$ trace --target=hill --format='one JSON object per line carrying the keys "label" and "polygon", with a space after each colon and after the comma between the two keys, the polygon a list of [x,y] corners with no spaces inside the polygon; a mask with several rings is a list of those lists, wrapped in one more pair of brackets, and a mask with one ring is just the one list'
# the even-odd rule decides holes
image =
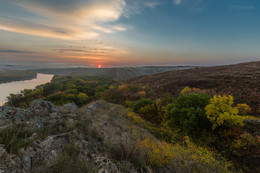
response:
{"label": "hill", "polygon": [[94,76],[98,76],[107,77],[115,79],[124,79],[153,74],[167,71],[178,70],[180,69],[195,68],[191,66],[148,66],[146,67],[131,67],[111,68],[60,68],[40,69],[36,69],[35,71],[39,73],[44,73],[58,75],[81,75]]}
{"label": "hill", "polygon": [[234,96],[235,102],[246,103],[251,106],[252,110],[252,114],[257,115],[257,112],[260,106],[260,61],[244,63],[239,64],[222,66],[210,67],[203,67],[196,69],[192,69],[172,71],[141,77],[134,78],[127,80],[127,83],[132,84],[144,84],[150,87],[154,91],[153,98],[159,97],[162,93],[170,93],[176,97],[181,90],[186,86],[193,88],[199,88],[204,90],[208,90],[211,94],[215,94],[215,93],[223,95],[225,94]]}

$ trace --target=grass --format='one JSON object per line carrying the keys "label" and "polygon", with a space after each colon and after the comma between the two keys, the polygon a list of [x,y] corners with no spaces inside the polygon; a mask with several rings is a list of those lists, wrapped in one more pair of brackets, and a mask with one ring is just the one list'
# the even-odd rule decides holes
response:
{"label": "grass", "polygon": [[17,154],[19,154],[18,153],[20,149],[29,145],[32,144],[33,140],[28,138],[29,137],[32,135],[32,131],[27,127],[24,125],[11,125],[11,126],[5,129],[0,130],[0,144],[3,144],[4,146],[4,150],[5,148],[8,153]]}
{"label": "grass", "polygon": [[59,153],[56,157],[53,162],[52,162],[48,165],[44,164],[40,164],[40,167],[35,166],[34,168],[35,172],[39,172],[44,173],[44,172],[61,173],[79,173],[83,172],[90,173],[97,173],[98,171],[97,167],[92,161],[88,161],[86,158],[85,159],[81,153],[83,151],[79,144],[78,145],[75,141],[71,141],[63,150],[63,151]]}

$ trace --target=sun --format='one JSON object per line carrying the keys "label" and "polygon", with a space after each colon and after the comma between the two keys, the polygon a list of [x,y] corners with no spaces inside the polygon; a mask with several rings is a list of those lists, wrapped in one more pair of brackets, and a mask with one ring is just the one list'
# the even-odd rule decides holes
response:
{"label": "sun", "polygon": [[97,66],[100,68],[103,66],[99,65]]}

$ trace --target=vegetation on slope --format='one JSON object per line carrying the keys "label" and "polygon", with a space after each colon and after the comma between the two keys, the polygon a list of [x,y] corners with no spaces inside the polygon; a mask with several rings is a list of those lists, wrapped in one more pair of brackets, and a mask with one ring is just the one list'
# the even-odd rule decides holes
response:
{"label": "vegetation on slope", "polygon": [[251,106],[251,114],[257,116],[260,106],[260,61],[255,62],[245,63],[232,65],[211,67],[200,68],[167,72],[152,75],[130,79],[128,81],[129,84],[142,84],[150,87],[154,92],[152,96],[153,99],[159,98],[163,93],[170,93],[176,98],[179,94],[182,89],[187,86],[191,88],[199,88],[205,90],[212,96],[215,94],[222,95],[233,95],[235,104],[240,103],[245,103]]}
{"label": "vegetation on slope", "polygon": [[258,164],[259,160],[258,155],[259,153],[260,141],[258,137],[259,130],[256,126],[253,131],[249,132],[243,121],[252,117],[247,115],[249,115],[250,109],[248,105],[244,104],[233,105],[233,96],[225,96],[217,95],[211,98],[205,91],[198,89],[191,89],[187,87],[184,88],[176,99],[172,99],[173,97],[169,94],[165,94],[155,100],[152,100],[146,97],[153,95],[152,90],[148,87],[140,85],[124,84],[124,85],[104,91],[103,99],[112,102],[121,104],[136,112],[142,117],[152,123],[145,123],[136,116],[132,115],[131,116],[137,123],[141,125],[152,133],[158,138],[162,140],[173,144],[179,141],[181,141],[184,136],[188,135],[199,145],[216,149],[224,156],[229,159],[232,160],[236,167],[242,169],[246,172],[256,172],[259,168]]}

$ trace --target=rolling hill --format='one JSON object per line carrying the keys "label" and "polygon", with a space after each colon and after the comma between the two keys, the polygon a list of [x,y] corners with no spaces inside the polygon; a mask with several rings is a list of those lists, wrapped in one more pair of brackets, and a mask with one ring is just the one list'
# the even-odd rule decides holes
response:
{"label": "rolling hill", "polygon": [[236,103],[247,103],[252,109],[251,113],[255,115],[259,114],[260,102],[260,61],[256,61],[254,62],[244,63],[238,64],[221,66],[211,67],[203,67],[196,69],[190,69],[165,72],[157,74],[141,77],[134,78],[127,80],[127,83],[136,84],[144,84],[149,86],[154,92],[153,97],[159,97],[163,93],[171,93],[176,97],[182,89],[186,86],[193,88],[197,88],[210,91],[213,94],[230,95],[234,96]]}
{"label": "rolling hill", "polygon": [[60,68],[40,69],[36,69],[35,71],[39,73],[53,74],[56,75],[79,75],[96,76],[100,76],[123,80],[124,79],[130,78],[147,75],[163,72],[167,71],[178,70],[182,69],[195,68],[192,66],[146,66],[144,67],[131,67],[111,68]]}

